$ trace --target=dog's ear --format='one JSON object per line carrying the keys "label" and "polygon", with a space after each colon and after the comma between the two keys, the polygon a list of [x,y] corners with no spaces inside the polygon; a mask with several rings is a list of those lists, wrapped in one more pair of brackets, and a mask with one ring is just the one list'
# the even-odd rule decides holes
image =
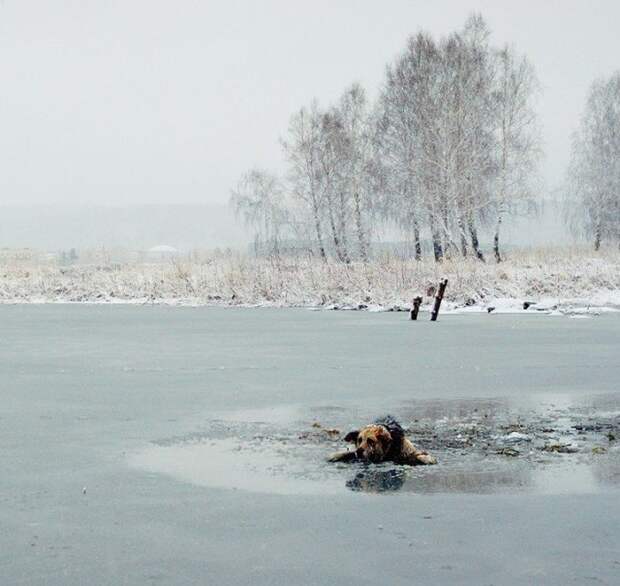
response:
{"label": "dog's ear", "polygon": [[359,430],[354,430],[350,432],[345,436],[344,441],[349,442],[353,442],[354,444],[357,440],[359,434]]}

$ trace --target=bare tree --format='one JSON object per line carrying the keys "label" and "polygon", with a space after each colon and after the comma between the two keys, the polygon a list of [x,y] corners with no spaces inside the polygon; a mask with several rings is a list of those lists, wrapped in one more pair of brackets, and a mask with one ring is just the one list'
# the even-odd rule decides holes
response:
{"label": "bare tree", "polygon": [[431,36],[421,33],[409,39],[406,49],[386,71],[386,77],[379,99],[378,127],[376,141],[386,183],[385,188],[391,197],[387,212],[395,222],[413,233],[416,260],[421,258],[421,225],[424,214],[428,212],[436,261],[442,259],[443,251],[438,232],[435,225],[434,190],[437,184],[436,151],[436,137],[439,131],[436,110],[436,73],[440,57],[438,50]]}
{"label": "bare tree", "polygon": [[508,48],[498,50],[491,45],[489,31],[482,17],[473,14],[462,29],[438,41],[423,32],[410,38],[403,52],[388,66],[376,105],[369,108],[364,91],[357,83],[347,88],[338,103],[324,110],[315,101],[292,116],[287,137],[282,143],[288,166],[286,192],[291,194],[291,205],[298,220],[292,224],[308,227],[322,259],[327,260],[329,251],[340,262],[349,263],[355,257],[367,262],[371,236],[379,215],[407,231],[413,238],[415,259],[421,259],[424,235],[429,235],[435,260],[439,262],[447,255],[472,255],[484,262],[479,235],[479,226],[494,223],[494,255],[500,262],[500,228],[506,214],[514,211],[516,203],[530,197],[538,147],[532,102],[535,86],[534,72],[528,62]]}
{"label": "bare tree", "polygon": [[489,43],[490,33],[484,20],[478,15],[472,15],[468,20],[462,32],[456,36],[456,44],[458,51],[456,70],[460,97],[454,109],[457,113],[458,129],[456,147],[458,165],[454,176],[457,187],[456,218],[462,243],[461,250],[465,254],[464,240],[469,239],[473,253],[478,260],[485,261],[480,247],[478,228],[479,220],[484,220],[491,195],[491,185],[497,171],[497,166],[494,151],[496,146],[493,89],[495,73],[491,47]]}
{"label": "bare tree", "polygon": [[482,260],[477,227],[478,217],[488,204],[489,182],[494,171],[493,148],[494,143],[491,93],[493,74],[488,44],[488,30],[481,19],[473,16],[462,33],[454,33],[437,45],[428,35],[419,34],[409,40],[407,48],[388,70],[380,101],[381,114],[379,138],[381,155],[390,177],[394,204],[392,208],[393,216],[410,220],[416,234],[418,251],[420,223],[428,223],[434,256],[437,261],[457,250],[466,255],[470,246],[478,258]]}
{"label": "bare tree", "polygon": [[284,191],[280,180],[274,175],[262,170],[254,169],[245,174],[231,194],[231,204],[236,214],[242,217],[246,225],[255,229],[255,247],[258,253],[258,248],[266,246],[269,254],[279,255],[282,233],[288,222],[288,213],[284,198]]}
{"label": "bare tree", "polygon": [[[370,237],[372,232],[373,212],[372,201],[376,184],[372,133],[365,91],[359,84],[354,84],[345,90],[335,111],[341,135],[340,146],[340,190],[343,206],[342,221],[352,215],[359,256],[365,263],[368,259]],[[346,232],[344,224],[342,233]]]}
{"label": "bare tree", "polygon": [[595,250],[599,250],[602,240],[607,239],[620,241],[620,71],[607,80],[599,80],[592,84],[578,132],[574,136],[570,168],[568,174],[570,189],[579,203],[576,212],[588,236],[592,239]]}
{"label": "bare tree", "polygon": [[322,209],[325,198],[325,193],[322,183],[321,155],[322,129],[322,117],[317,103],[313,102],[309,109],[303,108],[291,118],[288,135],[288,140],[283,140],[282,144],[288,163],[288,173],[289,187],[293,196],[301,203],[301,209],[309,214],[320,256],[326,262],[327,257],[323,233]]}
{"label": "bare tree", "polygon": [[365,92],[356,83],[346,90],[338,103],[326,110],[321,109],[315,101],[309,109],[303,109],[292,118],[288,139],[283,144],[289,165],[289,179],[292,192],[302,203],[315,228],[315,236],[324,259],[327,255],[327,249],[322,243],[326,233],[331,242],[330,246],[339,262],[351,263],[350,241],[352,236],[357,243],[360,258],[367,261],[370,227],[372,156],[372,141],[368,126]]}
{"label": "bare tree", "polygon": [[471,250],[476,258],[484,260],[478,233],[480,223],[487,223],[496,209],[494,249],[499,261],[499,231],[504,215],[513,209],[514,202],[530,195],[538,144],[532,102],[535,85],[533,70],[525,58],[518,58],[509,50],[498,51],[491,46],[489,29],[479,15],[472,15],[461,31],[450,35],[437,44],[428,35],[419,34],[409,40],[407,48],[387,70],[386,79],[380,98],[381,119],[379,136],[381,156],[390,178],[393,216],[411,217],[418,233],[420,224],[428,225],[436,261],[457,251],[465,257]]}
{"label": "bare tree", "polygon": [[318,152],[319,168],[319,182],[323,197],[324,211],[337,259],[348,264],[350,260],[347,243],[348,203],[343,174],[346,161],[345,137],[339,112],[333,108],[327,112],[321,113],[321,122],[320,147]]}
{"label": "bare tree", "polygon": [[496,64],[497,72],[495,92],[498,140],[497,145],[497,157],[498,169],[494,199],[494,205],[496,217],[493,241],[493,250],[496,261],[501,263],[500,242],[500,230],[504,217],[520,202],[531,198],[533,194],[533,180],[535,176],[536,162],[540,154],[540,143],[533,104],[533,99],[537,88],[537,84],[533,68],[525,57],[516,55],[515,51],[507,46],[496,52]]}

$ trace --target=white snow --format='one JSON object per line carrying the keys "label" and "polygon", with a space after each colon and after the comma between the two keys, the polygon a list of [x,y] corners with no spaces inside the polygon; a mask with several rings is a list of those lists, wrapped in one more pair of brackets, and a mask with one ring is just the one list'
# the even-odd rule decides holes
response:
{"label": "white snow", "polygon": [[501,438],[502,443],[507,444],[513,444],[525,442],[531,442],[532,438],[525,434],[516,431],[512,432]]}
{"label": "white snow", "polygon": [[[587,251],[559,250],[515,253],[500,264],[484,263],[471,259],[451,259],[438,264],[429,259],[419,262],[386,257],[367,264],[329,262],[308,258],[258,259],[234,253],[205,256],[178,257],[165,263],[82,265],[0,265],[0,303],[111,303],[193,305],[219,304],[246,307],[300,307],[338,310],[407,311],[414,296],[423,295],[422,311],[429,310],[434,299],[427,295],[427,289],[447,277],[448,287],[441,311],[445,313],[472,313],[546,315],[595,316],[605,312],[620,311],[620,253],[614,250],[596,254]],[[524,301],[532,304],[524,310]]]}

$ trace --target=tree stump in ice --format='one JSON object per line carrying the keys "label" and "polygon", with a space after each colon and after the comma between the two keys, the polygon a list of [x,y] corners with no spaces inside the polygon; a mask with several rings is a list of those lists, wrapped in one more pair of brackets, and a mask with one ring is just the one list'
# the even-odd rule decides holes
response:
{"label": "tree stump in ice", "polygon": [[410,319],[413,320],[417,320],[419,309],[422,301],[422,297],[418,296],[413,299],[412,309],[411,307],[410,314]]}
{"label": "tree stump in ice", "polygon": [[447,286],[448,281],[449,280],[445,279],[440,282],[439,287],[436,294],[433,307],[431,314],[431,321],[436,321],[438,316],[442,300]]}

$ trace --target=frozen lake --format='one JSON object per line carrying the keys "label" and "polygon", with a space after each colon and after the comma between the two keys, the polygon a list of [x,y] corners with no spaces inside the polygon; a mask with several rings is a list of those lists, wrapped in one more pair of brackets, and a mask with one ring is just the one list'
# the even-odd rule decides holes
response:
{"label": "frozen lake", "polygon": [[[405,313],[328,312],[135,306],[0,306],[0,460],[4,466],[0,481],[0,576],[5,584],[365,584],[502,584],[617,583],[620,579],[620,467],[616,437],[620,422],[620,315],[612,314],[586,319],[532,315],[445,315],[436,323],[408,321]],[[439,466],[412,470],[327,465],[323,458],[341,445],[337,434],[389,412],[410,429],[413,440],[439,456]]]}

